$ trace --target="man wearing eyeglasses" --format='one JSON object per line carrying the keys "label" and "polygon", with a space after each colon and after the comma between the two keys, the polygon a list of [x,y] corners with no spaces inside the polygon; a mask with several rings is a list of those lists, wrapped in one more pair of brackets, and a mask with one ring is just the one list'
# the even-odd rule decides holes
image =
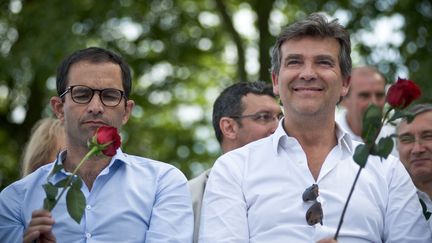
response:
{"label": "man wearing eyeglasses", "polygon": [[[128,120],[135,102],[129,99],[131,88],[131,76],[128,64],[121,57],[110,51],[100,48],[92,47],[75,52],[62,61],[57,73],[57,96],[51,98],[51,106],[55,114],[64,124],[66,135],[66,150],[59,153],[55,162],[42,167],[33,173],[3,190],[0,195],[0,240],[4,242],[87,242],[191,242],[193,230],[193,213],[186,179],[180,171],[171,165],[141,157],[125,154],[120,147],[113,157],[102,156],[93,156],[80,167],[78,174],[83,183],[81,189],[86,199],[85,211],[80,223],[76,223],[68,214],[66,207],[66,196],[62,197],[51,213],[41,209],[45,194],[42,186],[48,181],[54,184],[69,176],[88,151],[87,143],[99,126],[105,125],[121,128]],[[63,167],[60,171],[54,171],[52,176],[48,177],[55,165]]]}
{"label": "man wearing eyeglasses", "polygon": [[[275,130],[280,119],[283,115],[280,107],[277,102],[271,86],[261,81],[255,82],[240,82],[232,85],[223,90],[216,100],[213,106],[213,126],[216,137],[221,147],[223,153],[233,150],[251,142],[271,135]],[[210,169],[189,181],[189,187],[191,192],[194,212],[194,242],[198,241],[199,223],[203,195],[205,187],[210,171]]]}
{"label": "man wearing eyeglasses", "polygon": [[432,104],[419,104],[412,107],[409,111],[414,115],[414,119],[409,124],[405,119],[398,125],[397,132],[398,137],[397,142],[397,147],[400,155],[400,159],[409,173],[414,183],[418,189],[418,194],[423,211],[424,216],[428,222],[431,230],[432,230],[432,221],[431,217],[432,213],[432,135]]}
{"label": "man wearing eyeglasses", "polygon": [[[354,149],[359,143],[352,140],[335,122],[335,108],[341,97],[347,94],[349,86],[351,66],[349,33],[335,20],[329,21],[324,15],[315,13],[287,27],[278,37],[272,52],[272,76],[274,93],[280,97],[285,115],[272,135],[222,155],[214,164],[205,189],[201,216],[199,241],[204,242],[287,242],[304,243],[330,241],[334,237],[343,209],[359,167],[353,160]],[[393,156],[381,162],[378,156],[371,156],[354,189],[337,242],[361,243],[382,242],[432,242],[426,222],[421,214],[415,188],[402,164]]]}

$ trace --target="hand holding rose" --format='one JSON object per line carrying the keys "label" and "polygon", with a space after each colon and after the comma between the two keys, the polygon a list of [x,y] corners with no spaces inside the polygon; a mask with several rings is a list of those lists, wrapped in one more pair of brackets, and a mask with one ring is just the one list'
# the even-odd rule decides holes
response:
{"label": "hand holding rose", "polygon": [[[54,185],[50,181],[43,186],[46,193],[46,197],[44,201],[44,209],[51,211],[56,205],[67,188],[69,189],[66,195],[66,203],[69,215],[78,223],[80,223],[86,203],[85,197],[81,190],[82,180],[78,177],[75,176],[84,162],[92,156],[102,153],[110,158],[115,155],[117,150],[121,144],[121,140],[116,127],[102,126],[97,129],[96,133],[88,143],[89,151],[76,167],[72,174],[63,180]],[[56,173],[64,167],[56,162],[52,171],[48,177],[48,180]],[[59,186],[63,188],[59,196],[57,196]]]}

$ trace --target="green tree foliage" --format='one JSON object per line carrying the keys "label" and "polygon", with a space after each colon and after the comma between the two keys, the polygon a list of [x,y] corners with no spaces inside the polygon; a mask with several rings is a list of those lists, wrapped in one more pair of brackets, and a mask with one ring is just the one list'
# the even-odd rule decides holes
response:
{"label": "green tree foliage", "polygon": [[[211,165],[220,153],[211,125],[212,102],[224,87],[241,80],[271,80],[268,71],[270,67],[269,52],[275,37],[283,26],[312,12],[323,11],[332,16],[339,17],[353,35],[353,52],[354,64],[374,64],[392,81],[398,75],[412,79],[420,83],[426,100],[432,89],[426,75],[432,61],[428,58],[432,51],[432,45],[428,41],[431,30],[432,7],[429,1],[374,1],[366,0],[344,1],[296,1],[274,0],[270,1],[254,0],[249,1],[231,0],[149,0],[145,1],[123,0],[101,1],[93,0],[47,1],[2,0],[0,6],[0,189],[19,178],[20,156],[33,124],[42,117],[50,115],[49,98],[55,94],[55,71],[62,58],[75,50],[91,46],[105,47],[120,53],[130,64],[133,71],[133,93],[131,97],[137,105],[129,122],[122,131],[123,147],[126,152],[152,158],[173,164],[182,170],[189,178]],[[392,31],[400,36],[400,41],[376,43],[364,37],[374,31],[382,20],[396,20],[401,24]],[[371,36],[383,40],[379,33]]]}

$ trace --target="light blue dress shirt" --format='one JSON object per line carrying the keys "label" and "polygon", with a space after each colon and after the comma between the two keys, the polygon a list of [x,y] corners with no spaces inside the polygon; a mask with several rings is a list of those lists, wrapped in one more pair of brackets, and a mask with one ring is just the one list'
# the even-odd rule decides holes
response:
{"label": "light blue dress shirt", "polygon": [[[76,223],[67,212],[64,194],[52,212],[55,223],[53,229],[57,242],[148,242],[192,242],[193,224],[193,215],[190,195],[187,185],[187,180],[179,170],[168,164],[140,157],[125,154],[119,149],[109,164],[97,177],[90,192],[84,182],[81,189],[85,195],[87,204],[80,224]],[[54,163],[42,167],[30,175],[10,185],[0,193],[0,236],[1,242],[22,242],[23,234],[31,219],[32,211],[42,208],[45,193],[42,187],[45,183]],[[66,177],[69,173],[62,170],[54,175],[50,180],[55,183]],[[61,162],[67,153],[63,151],[56,160]]]}
{"label": "light blue dress shirt", "polygon": [[[337,129],[338,144],[328,154],[321,168],[317,181],[313,177],[308,166],[306,154],[297,140],[287,135],[280,123],[273,135],[224,154],[214,163],[206,186],[202,206],[199,235],[199,242],[208,243],[218,242],[253,243],[269,242],[274,243],[311,243],[327,237],[334,236],[344,205],[359,167],[351,158],[357,143],[341,130]],[[338,239],[338,243],[375,243],[379,242],[392,243],[406,242],[427,243],[432,242],[430,231],[422,214],[422,210],[416,194],[416,190],[407,172],[400,161],[392,156],[382,162],[377,156],[371,156],[361,173],[348,207]],[[317,184],[319,188],[318,201],[322,203],[323,215],[323,225],[317,224],[311,226],[307,224],[305,214],[313,202],[303,202],[302,193],[313,184]]]}

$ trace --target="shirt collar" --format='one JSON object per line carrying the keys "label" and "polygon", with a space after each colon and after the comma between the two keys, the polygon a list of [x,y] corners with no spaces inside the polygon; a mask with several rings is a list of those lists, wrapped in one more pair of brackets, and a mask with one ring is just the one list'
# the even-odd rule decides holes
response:
{"label": "shirt collar", "polygon": [[[72,173],[70,172],[65,171],[63,166],[63,162],[66,158],[67,154],[67,150],[65,150],[60,152],[59,153],[51,169],[49,174],[48,181],[57,182],[69,175]],[[122,152],[121,148],[117,148],[116,155],[112,157],[110,162],[108,166],[103,170],[107,169],[109,170],[113,165],[115,163],[123,163],[129,165],[130,165],[131,161],[127,160],[127,155]],[[53,171],[56,170],[59,169],[58,171]]]}
{"label": "shirt collar", "polygon": [[342,150],[345,150],[352,154],[354,153],[352,139],[350,135],[345,131],[342,129],[340,125],[336,122],[336,135],[338,142],[338,147],[339,145]]}
{"label": "shirt collar", "polygon": [[[353,145],[352,140],[348,133],[346,132],[342,129],[340,127],[336,121],[336,135],[338,143],[337,145],[341,151],[345,151],[349,153],[349,154],[353,154]],[[296,141],[296,139],[292,137],[289,136],[285,131],[283,127],[283,124],[284,118],[279,121],[279,122],[278,126],[273,135],[273,145],[272,143],[273,150],[277,155],[278,151],[279,146],[280,148],[281,143],[283,140],[287,140],[287,142],[291,142]]]}

